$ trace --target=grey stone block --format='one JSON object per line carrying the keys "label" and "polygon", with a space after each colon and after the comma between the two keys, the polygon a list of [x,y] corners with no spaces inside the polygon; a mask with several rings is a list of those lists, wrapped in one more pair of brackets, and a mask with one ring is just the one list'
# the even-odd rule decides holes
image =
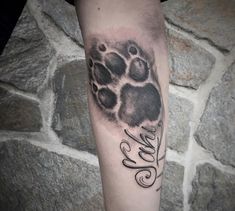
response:
{"label": "grey stone block", "polygon": [[235,211],[235,202],[234,198],[235,194],[235,175],[227,174],[229,173],[224,173],[209,164],[205,164],[197,167],[197,172],[195,177],[192,183],[193,189],[190,198],[189,202],[191,205],[190,211]]}
{"label": "grey stone block", "polygon": [[182,211],[183,209],[183,187],[182,189],[183,184],[184,172],[184,167],[174,162],[166,162],[164,171],[163,184],[162,190],[161,193],[161,197],[160,210],[163,211]]}
{"label": "grey stone block", "polygon": [[170,57],[169,63],[171,72],[170,79],[171,83],[195,89],[199,87],[201,83],[207,79],[210,74],[215,62],[215,58],[210,53],[198,46],[196,44],[177,33],[169,29],[167,31],[167,35],[169,46],[169,59]]}
{"label": "grey stone block", "polygon": [[58,135],[62,138],[64,144],[80,150],[85,150],[90,152],[95,153],[95,149],[94,138],[92,134],[92,130],[90,124],[87,101],[87,73],[85,60],[80,61],[75,61],[67,64],[63,66],[55,72],[55,76],[54,83],[53,87],[56,95],[56,99],[55,112],[53,118],[53,128]]}
{"label": "grey stone block", "polygon": [[103,203],[103,197],[101,193],[98,193],[88,200],[86,200],[81,204],[78,206],[80,207],[79,210],[84,211],[105,211]]}
{"label": "grey stone block", "polygon": [[227,165],[235,166],[235,123],[234,125],[235,116],[235,64],[233,64],[226,73],[223,77],[222,81],[218,86],[213,89],[209,97],[205,110],[198,128],[195,134],[196,141],[202,146],[213,153],[216,159]]}
{"label": "grey stone block", "polygon": [[79,44],[83,46],[83,40],[76,13],[75,7],[70,5],[64,0],[49,0],[51,1],[45,0],[40,0],[40,3],[41,1],[43,7],[43,11],[54,21],[56,25],[62,29],[68,36],[74,40]]}
{"label": "grey stone block", "polygon": [[15,94],[11,94],[6,90],[0,87],[0,130],[6,130],[21,131],[36,132],[40,131],[40,130],[42,126],[42,119],[39,107],[39,103],[22,97]]}
{"label": "grey stone block", "polygon": [[33,93],[37,93],[44,82],[47,76],[47,68],[51,59],[55,52],[54,51],[44,35],[39,29],[35,21],[31,15],[26,8],[25,8],[12,34],[10,39],[7,44],[5,49],[0,57],[0,81],[10,84],[21,90]]}
{"label": "grey stone block", "polygon": [[167,137],[168,147],[179,152],[185,152],[187,149],[189,140],[190,132],[190,127],[189,122],[190,124],[190,119],[193,108],[193,104],[189,101],[186,99],[182,98],[170,93],[169,98],[169,117],[168,132]]}
{"label": "grey stone block", "polygon": [[184,29],[191,32],[195,34],[199,37],[212,41],[212,43],[222,50],[227,51],[231,50],[235,44],[235,0],[223,0],[225,1],[217,0],[203,0],[198,1],[192,0],[169,0],[163,4],[163,10],[165,15],[170,21]]}
{"label": "grey stone block", "polygon": [[54,153],[33,145],[25,141],[18,141],[10,140],[10,141],[0,143],[0,210],[35,211],[87,211],[94,205],[90,205],[92,199],[96,198],[98,204],[97,207],[102,207],[101,197],[97,197],[102,190],[99,172],[98,168],[90,165],[84,162]]}

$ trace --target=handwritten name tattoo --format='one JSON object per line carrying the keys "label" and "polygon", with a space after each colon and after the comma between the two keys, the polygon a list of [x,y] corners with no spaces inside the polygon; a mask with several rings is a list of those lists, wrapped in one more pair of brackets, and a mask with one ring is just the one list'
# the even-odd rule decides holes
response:
{"label": "handwritten name tattoo", "polygon": [[120,142],[120,150],[124,157],[122,161],[123,166],[135,172],[135,180],[140,187],[147,188],[152,187],[157,179],[163,175],[159,163],[164,161],[164,154],[160,156],[164,126],[164,109],[161,91],[157,75],[156,66],[153,55],[146,52],[135,42],[131,40],[116,42],[106,41],[102,39],[94,39],[92,43],[88,58],[89,82],[94,102],[107,119],[109,121],[117,123],[122,128],[126,137]]}
{"label": "handwritten name tattoo", "polygon": [[[142,126],[143,132],[140,133],[138,137],[132,134],[129,130],[125,129],[124,131],[127,136],[129,140],[123,139],[120,144],[120,149],[123,154],[125,158],[122,160],[122,164],[127,168],[136,170],[135,179],[138,185],[144,188],[148,188],[154,185],[155,181],[162,176],[162,171],[158,172],[158,168],[160,167],[159,162],[163,161],[165,157],[165,153],[160,157],[160,149],[162,140],[163,130],[163,125],[162,121],[159,121],[156,127],[152,126]],[[131,146],[131,142],[136,144],[137,142],[137,147],[135,147],[135,153],[130,154],[132,149]],[[160,186],[157,190],[160,190]]]}

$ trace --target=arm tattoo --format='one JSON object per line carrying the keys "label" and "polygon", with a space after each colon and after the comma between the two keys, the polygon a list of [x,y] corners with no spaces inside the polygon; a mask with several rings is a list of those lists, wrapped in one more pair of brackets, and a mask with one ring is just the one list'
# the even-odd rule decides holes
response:
{"label": "arm tattoo", "polygon": [[[155,61],[153,56],[145,51],[135,42],[131,40],[116,42],[105,41],[104,39],[94,39],[92,43],[88,56],[89,83],[91,88],[91,92],[95,103],[109,122],[113,122],[121,127],[124,137],[120,143],[120,149],[123,156],[122,164],[133,172],[133,176],[140,187],[144,188],[148,188],[153,186],[158,178],[162,177],[162,169],[160,163],[164,162],[165,154],[165,150],[160,150],[162,146],[162,139],[164,127],[164,108],[161,91],[158,80]],[[157,192],[160,187],[156,188]]]}

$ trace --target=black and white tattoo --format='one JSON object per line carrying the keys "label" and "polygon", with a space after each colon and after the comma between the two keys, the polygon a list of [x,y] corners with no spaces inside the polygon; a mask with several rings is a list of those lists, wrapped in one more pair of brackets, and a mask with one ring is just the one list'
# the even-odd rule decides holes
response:
{"label": "black and white tattoo", "polygon": [[107,119],[109,121],[116,123],[122,127],[124,137],[120,144],[120,149],[124,157],[122,162],[125,167],[132,169],[135,173],[135,179],[138,185],[144,188],[150,187],[154,185],[157,178],[160,178],[162,174],[159,170],[159,162],[164,162],[164,158],[165,154],[159,154],[162,143],[163,128],[164,114],[164,109],[161,91],[157,77],[156,66],[153,56],[144,51],[136,42],[130,40],[122,42],[113,42],[97,39],[93,41],[88,57],[89,82],[91,87],[91,91],[94,101]]}

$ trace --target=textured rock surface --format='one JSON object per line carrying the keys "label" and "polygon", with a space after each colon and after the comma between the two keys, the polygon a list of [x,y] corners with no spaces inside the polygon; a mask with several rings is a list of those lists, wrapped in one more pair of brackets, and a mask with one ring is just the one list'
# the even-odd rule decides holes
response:
{"label": "textured rock surface", "polygon": [[40,131],[40,130],[42,126],[42,119],[39,107],[39,103],[34,101],[29,100],[14,94],[9,93],[8,91],[0,87],[0,130],[26,131],[35,132]]}
{"label": "textured rock surface", "polygon": [[[101,184],[98,168],[87,164],[87,163],[53,153],[38,147],[34,146],[27,142],[23,141],[9,141],[0,143],[0,210],[35,211],[35,210],[42,211],[44,210],[49,211],[55,210],[60,211],[76,211],[74,210],[88,211],[93,205],[88,203],[94,198],[97,198],[97,194],[101,191]],[[95,206],[101,206],[101,201],[99,205],[94,205]],[[82,209],[80,209],[80,205],[82,205]]]}
{"label": "textured rock surface", "polygon": [[198,1],[190,0],[168,0],[167,2],[163,3],[163,7],[165,16],[172,22],[177,25],[187,30],[187,31],[191,31],[199,37],[209,39],[220,48],[224,50],[231,50],[235,43],[235,0],[223,0],[225,1],[217,0],[196,0]]}
{"label": "textured rock surface", "polygon": [[165,166],[162,191],[161,194],[161,199],[160,210],[163,211],[182,211],[183,209],[183,191],[182,187],[184,174],[184,167],[174,162],[166,162]]}
{"label": "textured rock surface", "polygon": [[87,102],[87,75],[86,64],[84,60],[82,61],[75,61],[65,65],[56,71],[55,75],[54,86],[54,90],[56,94],[56,106],[53,121],[53,128],[57,133],[63,140],[63,144],[82,150],[90,151],[90,152],[94,153],[95,151],[94,139],[92,135],[89,118]]}
{"label": "textured rock surface", "polygon": [[25,9],[19,20],[7,45],[3,53],[0,57],[0,81],[2,81],[11,84],[19,89],[24,90],[30,92],[36,93],[46,78],[47,74],[47,68],[50,61],[54,53],[54,51],[45,37],[39,29],[34,19],[29,13],[27,9]]}
{"label": "textured rock surface", "polygon": [[51,1],[45,0],[40,0],[40,2],[42,2],[43,7],[43,11],[48,15],[50,16],[57,26],[58,26],[71,38],[81,45],[83,45],[83,41],[79,25],[76,14],[75,7],[70,5],[64,0],[49,0]]}
{"label": "textured rock surface", "polygon": [[190,124],[190,119],[193,108],[193,106],[191,102],[183,98],[177,96],[173,94],[169,94],[169,119],[168,132],[167,139],[168,143],[168,147],[174,150],[181,152],[183,152],[187,150],[189,140],[190,132],[190,127],[189,122]]}
{"label": "textured rock surface", "polygon": [[208,52],[195,44],[191,41],[183,37],[177,33],[171,30],[167,30],[169,50],[170,55],[170,66],[171,72],[170,77],[171,83],[196,89],[200,86],[201,83],[207,79],[215,62],[215,58]]}
{"label": "textured rock surface", "polygon": [[88,200],[84,200],[84,202],[83,203],[79,205],[79,211],[81,210],[82,211],[105,211],[103,203],[103,198],[101,193],[98,193]]}
{"label": "textured rock surface", "polygon": [[192,193],[190,197],[191,211],[230,211],[235,211],[235,202],[234,198],[235,194],[235,175],[231,175],[229,174],[223,173],[209,164],[205,164],[197,167],[197,172],[192,184],[193,188]]}
{"label": "textured rock surface", "polygon": [[219,160],[226,165],[230,165],[235,166],[235,123],[234,125],[235,117],[235,64],[233,64],[223,77],[221,84],[213,89],[208,100],[206,108],[202,117],[201,122],[196,132],[195,136],[198,143],[208,150],[213,152],[215,158]]}

